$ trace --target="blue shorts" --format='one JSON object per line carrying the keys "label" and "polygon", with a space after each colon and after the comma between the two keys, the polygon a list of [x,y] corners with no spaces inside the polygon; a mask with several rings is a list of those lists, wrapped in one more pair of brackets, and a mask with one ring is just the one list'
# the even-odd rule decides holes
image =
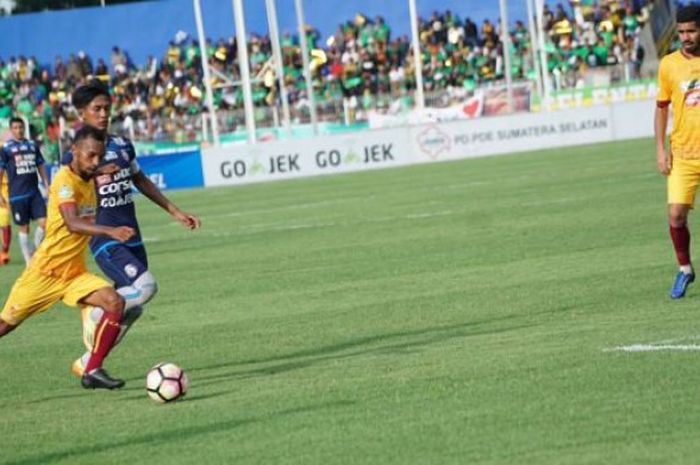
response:
{"label": "blue shorts", "polygon": [[98,265],[105,275],[109,277],[115,283],[115,287],[119,288],[131,285],[139,277],[148,270],[148,263],[146,251],[142,244],[132,245],[117,243],[106,247],[101,247],[95,255],[95,259]]}
{"label": "blue shorts", "polygon": [[46,205],[41,193],[37,191],[37,192],[16,197],[10,200],[12,216],[15,224],[21,226],[29,224],[31,220],[37,220],[42,218],[46,218]]}

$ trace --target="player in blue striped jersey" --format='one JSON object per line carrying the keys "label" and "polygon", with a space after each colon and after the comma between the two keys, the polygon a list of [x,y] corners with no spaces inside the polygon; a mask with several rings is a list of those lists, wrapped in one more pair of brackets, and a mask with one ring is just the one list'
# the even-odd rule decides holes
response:
{"label": "player in blue striped jersey", "polygon": [[[157,293],[157,281],[148,269],[148,261],[137,219],[132,190],[134,185],[146,197],[169,213],[174,218],[188,229],[200,228],[200,219],[182,211],[166,197],[140,169],[133,145],[128,139],[107,134],[106,154],[95,178],[95,184],[98,204],[97,208],[96,223],[102,225],[127,225],[137,232],[127,243],[120,243],[104,238],[92,238],[90,248],[97,263],[105,274],[114,281],[115,286],[126,302],[118,342],[143,311],[143,306]],[[77,88],[72,97],[72,102],[84,123],[106,132],[108,128],[111,106],[108,88],[99,82],[92,82]],[[95,322],[101,319],[101,310],[87,307],[83,312],[83,335],[86,346],[91,350],[94,337]],[[80,377],[91,352],[87,352],[72,364],[72,372]],[[68,151],[62,160],[64,164],[69,162],[73,155]]]}
{"label": "player in blue striped jersey", "polygon": [[[49,192],[48,178],[42,154],[35,142],[25,138],[25,122],[19,118],[12,118],[10,124],[12,138],[4,144],[0,150],[0,185],[6,173],[9,181],[9,199],[4,199],[0,192],[0,205],[5,205],[9,202],[13,219],[19,230],[19,243],[26,263],[28,264],[35,250],[44,238],[46,219],[46,205],[39,189],[39,176],[47,193]],[[32,219],[37,222],[33,245],[29,239],[30,223]]]}

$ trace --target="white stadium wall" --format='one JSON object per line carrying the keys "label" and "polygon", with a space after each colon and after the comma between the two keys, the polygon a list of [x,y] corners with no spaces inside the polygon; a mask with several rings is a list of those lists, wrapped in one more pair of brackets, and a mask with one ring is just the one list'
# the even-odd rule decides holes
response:
{"label": "white stadium wall", "polygon": [[544,113],[531,113],[377,130],[291,141],[280,141],[257,144],[204,149],[202,153],[202,161],[205,186],[234,185],[318,175],[348,172],[528,151],[647,137],[653,136],[654,100],[644,100]]}

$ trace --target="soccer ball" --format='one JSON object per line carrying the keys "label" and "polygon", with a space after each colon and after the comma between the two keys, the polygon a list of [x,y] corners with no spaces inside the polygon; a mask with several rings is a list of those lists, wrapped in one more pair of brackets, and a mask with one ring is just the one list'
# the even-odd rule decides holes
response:
{"label": "soccer ball", "polygon": [[172,402],[180,398],[186,394],[188,388],[189,382],[187,375],[180,367],[172,363],[163,362],[153,367],[147,374],[146,383],[147,392],[150,398],[158,403],[165,403]]}

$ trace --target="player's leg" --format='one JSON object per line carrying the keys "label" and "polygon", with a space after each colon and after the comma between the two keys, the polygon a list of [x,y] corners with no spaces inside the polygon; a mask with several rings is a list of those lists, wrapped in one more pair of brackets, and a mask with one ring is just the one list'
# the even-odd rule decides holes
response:
{"label": "player's leg", "polygon": [[0,338],[4,336],[9,333],[15,329],[16,329],[17,325],[12,325],[6,322],[0,318]]}
{"label": "player's leg", "polygon": [[27,264],[29,263],[34,252],[34,248],[29,238],[29,226],[31,215],[30,202],[28,198],[23,198],[11,202],[11,207],[13,219],[18,228],[18,235],[19,243],[24,259]]}
{"label": "player's leg", "polygon": [[[129,247],[118,245],[98,254],[95,258],[102,271],[114,282],[118,292],[125,300],[124,314],[120,324],[120,331],[115,345],[120,342],[134,323],[143,313],[143,306],[151,300],[157,292],[158,288],[155,278],[147,269],[147,256],[144,247]],[[102,317],[102,309],[87,306],[82,311],[83,339],[88,351],[73,363],[71,370],[77,376],[81,376],[89,358],[92,347],[93,336],[98,323]]]}
{"label": "player's leg", "polygon": [[[142,246],[136,247],[129,247],[117,245],[99,254],[95,257],[98,265],[107,276],[114,281],[117,291],[125,300],[125,306],[124,317],[122,321],[122,329],[119,340],[121,340],[128,329],[142,314],[144,305],[154,297],[158,289],[157,282],[151,272],[147,268],[147,256],[145,250]],[[100,316],[92,310],[89,314],[88,324],[94,321]]]}
{"label": "player's leg", "polygon": [[101,308],[102,316],[95,331],[93,347],[82,378],[82,385],[86,388],[102,388],[113,389],[122,387],[125,381],[110,377],[102,367],[104,360],[111,350],[118,335],[124,306],[124,300],[107,282],[97,276],[85,273],[74,280],[69,286],[63,298],[65,303],[72,306],[85,305]]}
{"label": "player's leg", "polygon": [[44,311],[60,299],[63,288],[61,283],[30,268],[26,268],[16,281],[11,290],[0,316],[0,337],[4,336],[18,327],[24,320],[37,313]]}
{"label": "player's leg", "polygon": [[9,207],[0,207],[0,240],[3,242],[0,250],[0,266],[7,264],[9,261],[9,250],[11,242],[11,224]]}
{"label": "player's leg", "polygon": [[42,197],[38,192],[31,198],[31,216],[37,223],[34,236],[34,245],[37,249],[43,240],[45,235],[46,221],[46,205]]}
{"label": "player's leg", "polygon": [[700,164],[683,160],[674,160],[672,171],[668,178],[668,211],[669,231],[679,267],[675,280],[670,292],[671,298],[675,299],[682,298],[685,294],[689,285],[694,281],[695,275],[692,265],[690,251],[691,236],[688,226],[688,214],[694,203],[695,196],[700,178],[700,170],[697,169]]}

